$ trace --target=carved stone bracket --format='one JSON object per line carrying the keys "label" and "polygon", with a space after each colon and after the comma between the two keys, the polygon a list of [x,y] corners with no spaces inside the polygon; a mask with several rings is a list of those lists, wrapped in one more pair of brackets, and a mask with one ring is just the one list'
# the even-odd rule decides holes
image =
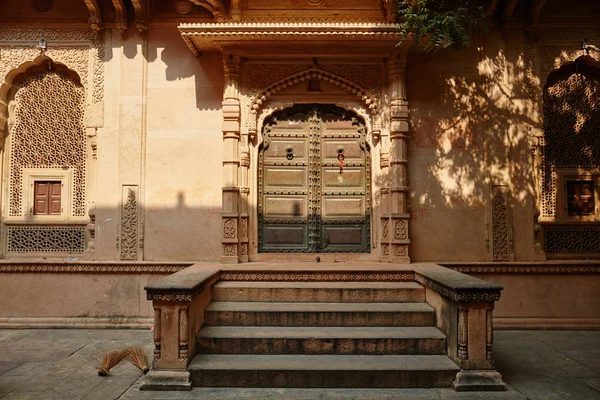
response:
{"label": "carved stone bracket", "polygon": [[147,16],[147,0],[131,0],[134,10],[134,23],[137,29],[142,32],[148,29]]}
{"label": "carved stone bracket", "polygon": [[120,32],[123,32],[127,30],[127,12],[124,4],[124,0],[112,0],[112,3],[115,9],[116,16],[115,17],[115,23]]}
{"label": "carved stone bracket", "polygon": [[[213,16],[216,22],[224,22],[227,18],[227,8],[225,2],[221,0],[188,0],[193,3],[208,10]],[[235,14],[237,18],[233,20],[239,20],[240,11],[239,8],[239,0],[235,2],[238,6]],[[232,9],[233,12],[233,6]]]}
{"label": "carved stone bracket", "polygon": [[91,29],[96,30],[94,31],[99,31],[103,29],[103,25],[101,13],[101,9],[99,5],[97,0],[84,0],[85,4],[89,11],[90,16],[88,21],[90,25]]}

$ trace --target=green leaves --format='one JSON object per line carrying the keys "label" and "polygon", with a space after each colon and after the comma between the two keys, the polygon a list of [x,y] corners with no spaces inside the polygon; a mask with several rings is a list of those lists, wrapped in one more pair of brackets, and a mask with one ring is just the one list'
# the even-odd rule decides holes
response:
{"label": "green leaves", "polygon": [[424,43],[424,48],[426,52],[430,53],[438,49],[447,48],[454,50],[460,50],[469,47],[471,37],[474,33],[487,31],[490,21],[483,6],[475,5],[469,5],[469,0],[455,0],[447,7],[444,0],[413,0],[409,2],[399,1],[398,19],[399,22],[397,26],[402,35],[400,45],[411,33],[416,43]]}

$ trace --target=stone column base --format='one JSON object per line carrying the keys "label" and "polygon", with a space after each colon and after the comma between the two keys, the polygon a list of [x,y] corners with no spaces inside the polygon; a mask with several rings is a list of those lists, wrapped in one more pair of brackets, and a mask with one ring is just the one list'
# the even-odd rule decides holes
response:
{"label": "stone column base", "polygon": [[457,373],[455,380],[453,383],[453,387],[455,391],[502,391],[506,390],[506,386],[502,380],[501,374],[494,370],[463,370]]}
{"label": "stone column base", "polygon": [[192,387],[190,379],[190,373],[187,371],[171,371],[151,370],[143,379],[139,387],[140,390],[176,391],[190,391]]}

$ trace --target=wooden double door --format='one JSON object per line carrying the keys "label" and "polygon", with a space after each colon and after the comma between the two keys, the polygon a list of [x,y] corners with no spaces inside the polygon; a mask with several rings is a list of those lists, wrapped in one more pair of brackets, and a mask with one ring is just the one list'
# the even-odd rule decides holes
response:
{"label": "wooden double door", "polygon": [[297,252],[301,253],[330,252],[369,252],[370,232],[370,164],[369,149],[365,139],[365,129],[363,121],[353,113],[335,106],[317,105],[304,105],[277,112],[265,122],[263,129],[263,145],[259,153],[258,186],[259,252]]}

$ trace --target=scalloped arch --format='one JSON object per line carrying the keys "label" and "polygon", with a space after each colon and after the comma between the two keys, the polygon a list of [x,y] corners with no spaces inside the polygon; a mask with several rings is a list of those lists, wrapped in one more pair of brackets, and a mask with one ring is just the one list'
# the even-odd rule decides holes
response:
{"label": "scalloped arch", "polygon": [[60,62],[56,62],[46,55],[40,55],[33,60],[25,62],[18,67],[8,72],[0,85],[0,141],[3,140],[8,118],[8,95],[15,79],[24,74],[31,72],[37,72],[37,70],[55,70],[67,73],[68,76],[78,84],[81,84],[81,78],[76,72]]}
{"label": "scalloped arch", "polygon": [[317,79],[332,83],[359,97],[369,110],[374,114],[378,111],[379,104],[376,98],[368,95],[366,90],[360,86],[350,81],[314,66],[310,68],[280,80],[272,84],[259,93],[251,102],[251,113],[256,114],[268,97],[277,92],[285,88],[297,85],[301,82],[312,79]]}

